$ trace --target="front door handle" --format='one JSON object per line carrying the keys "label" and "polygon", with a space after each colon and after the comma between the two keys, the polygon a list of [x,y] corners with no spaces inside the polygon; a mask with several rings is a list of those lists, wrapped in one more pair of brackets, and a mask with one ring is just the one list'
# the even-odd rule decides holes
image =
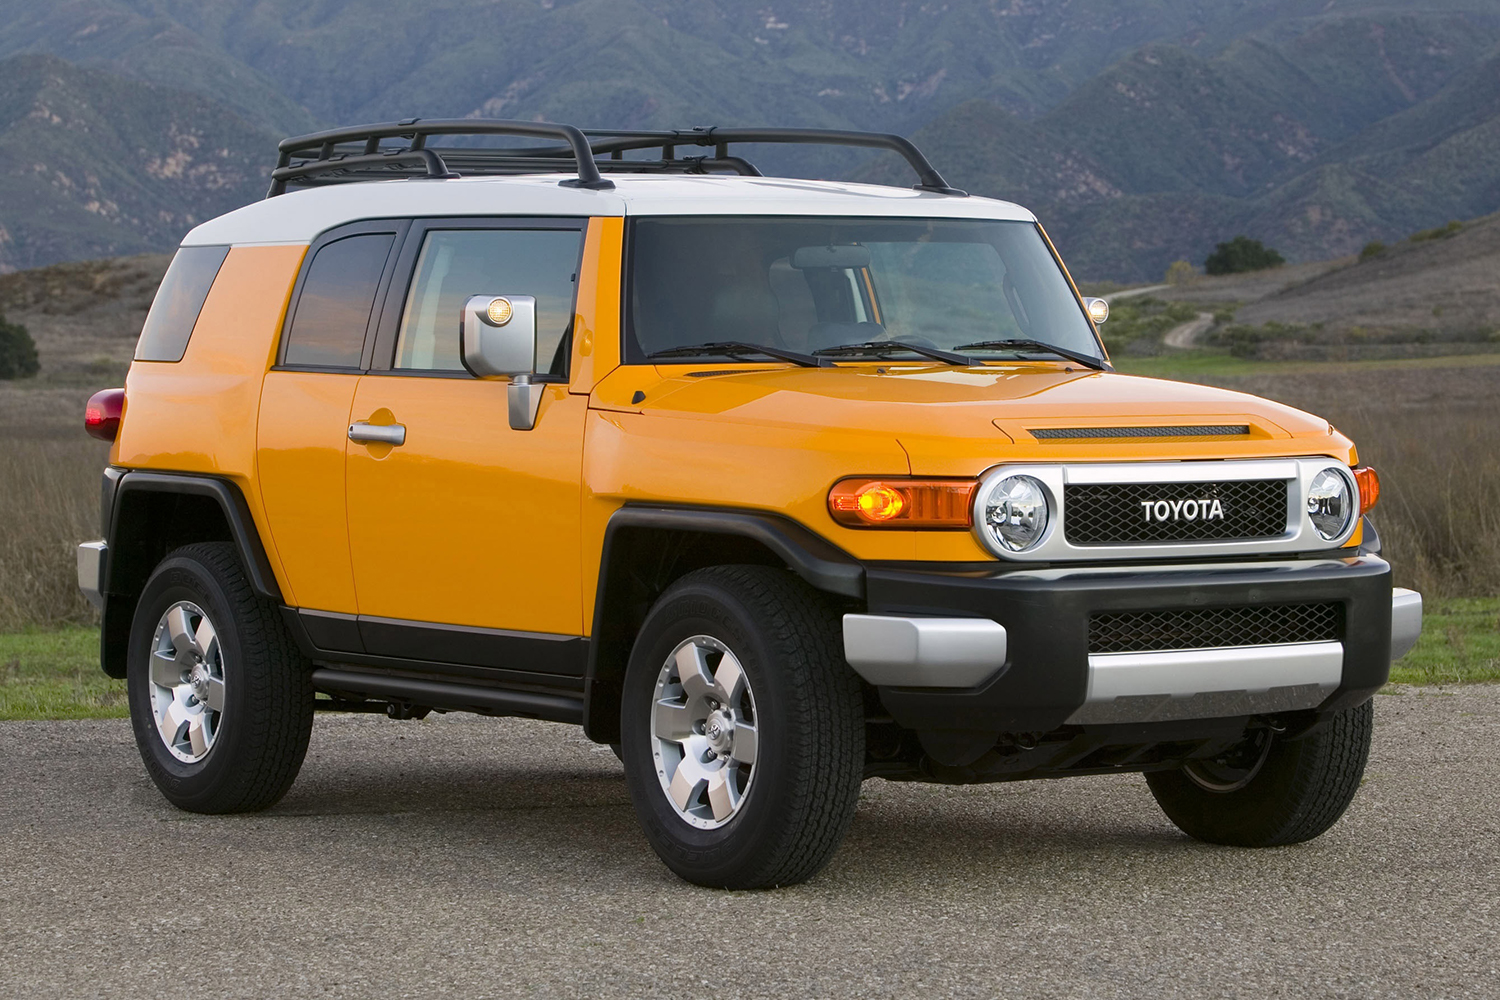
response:
{"label": "front door handle", "polygon": [[393,446],[400,446],[404,444],[406,436],[406,427],[401,424],[379,425],[361,421],[350,424],[347,437],[352,441],[367,443],[381,443]]}

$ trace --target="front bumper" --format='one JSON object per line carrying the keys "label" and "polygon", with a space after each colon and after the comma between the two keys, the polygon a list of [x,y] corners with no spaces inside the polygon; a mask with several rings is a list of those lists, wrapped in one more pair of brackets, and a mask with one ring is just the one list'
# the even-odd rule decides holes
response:
{"label": "front bumper", "polygon": [[[1329,711],[1358,704],[1387,681],[1391,659],[1409,649],[1420,629],[1421,595],[1391,589],[1389,565],[1375,555],[1353,557],[1207,565],[1082,567],[1028,570],[874,564],[866,567],[868,614],[845,616],[845,646],[852,667],[875,686],[896,723],[921,731],[996,733],[1048,732],[1062,725],[1137,723],[1264,714],[1313,709]],[[1344,606],[1344,628],[1340,641],[1147,652],[1090,652],[1090,617],[1096,613],[1288,604],[1336,601]]]}

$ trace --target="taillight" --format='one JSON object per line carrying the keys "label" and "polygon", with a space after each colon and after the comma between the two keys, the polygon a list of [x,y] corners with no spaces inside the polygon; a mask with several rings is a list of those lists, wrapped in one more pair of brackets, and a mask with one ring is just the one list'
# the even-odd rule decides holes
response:
{"label": "taillight", "polygon": [[893,478],[879,479],[861,478],[840,481],[829,491],[828,504],[831,516],[841,524],[853,527],[885,527],[901,529],[928,528],[967,529],[971,524],[971,501],[978,482],[967,480],[928,480]]}
{"label": "taillight", "polygon": [[86,404],[84,426],[87,433],[101,440],[112,442],[117,436],[125,402],[125,390],[121,388],[112,388],[99,391],[92,395]]}
{"label": "taillight", "polygon": [[1380,483],[1378,475],[1372,467],[1363,466],[1352,470],[1358,487],[1361,512],[1367,512],[1375,506],[1380,494]]}

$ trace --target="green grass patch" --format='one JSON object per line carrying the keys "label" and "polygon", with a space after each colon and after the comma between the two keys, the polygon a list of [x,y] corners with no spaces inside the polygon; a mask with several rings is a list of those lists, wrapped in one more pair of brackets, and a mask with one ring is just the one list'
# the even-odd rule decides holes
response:
{"label": "green grass patch", "polygon": [[1500,680],[1500,598],[1461,598],[1426,602],[1422,633],[1415,647],[1391,668],[1391,682],[1418,685],[1460,683]]}
{"label": "green grass patch", "polygon": [[0,634],[0,720],[82,719],[127,717],[128,711],[124,682],[104,676],[99,666],[98,629],[90,627],[48,631],[31,631],[13,634]]}

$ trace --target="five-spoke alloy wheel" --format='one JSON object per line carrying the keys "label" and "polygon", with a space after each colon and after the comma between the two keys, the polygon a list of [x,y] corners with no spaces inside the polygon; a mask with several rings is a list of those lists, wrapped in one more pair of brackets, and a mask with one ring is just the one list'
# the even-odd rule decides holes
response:
{"label": "five-spoke alloy wheel", "polygon": [[738,659],[723,642],[704,634],[682,640],[662,667],[657,680],[653,712],[654,759],[661,786],[686,823],[705,829],[715,829],[729,822],[740,809],[754,777],[757,737],[754,695]]}
{"label": "five-spoke alloy wheel", "polygon": [[157,625],[150,662],[150,700],[158,734],[169,751],[179,760],[190,764],[202,760],[214,746],[224,708],[224,656],[213,622],[201,608],[189,601],[177,601],[165,611]]}

